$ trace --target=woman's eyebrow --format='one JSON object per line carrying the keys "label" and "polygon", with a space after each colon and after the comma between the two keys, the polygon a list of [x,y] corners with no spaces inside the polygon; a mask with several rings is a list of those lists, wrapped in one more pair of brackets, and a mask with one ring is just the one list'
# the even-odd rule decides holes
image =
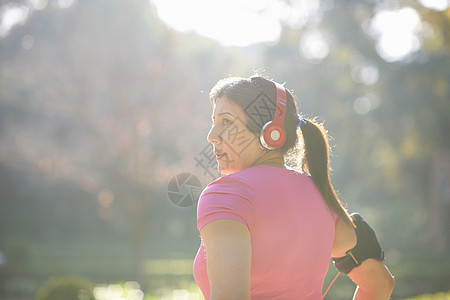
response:
{"label": "woman's eyebrow", "polygon": [[[229,115],[234,116],[232,113],[228,112],[222,112],[217,114],[219,116],[220,116],[228,114]],[[216,119],[215,118],[213,114],[212,116],[212,120]]]}

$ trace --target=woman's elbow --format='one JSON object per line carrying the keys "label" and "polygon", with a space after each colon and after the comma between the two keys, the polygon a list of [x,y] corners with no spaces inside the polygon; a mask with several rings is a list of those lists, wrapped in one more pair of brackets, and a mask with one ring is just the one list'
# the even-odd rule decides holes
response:
{"label": "woman's elbow", "polygon": [[392,292],[395,286],[395,280],[394,275],[393,277],[390,273],[387,277],[386,275],[385,283],[386,289],[387,289],[391,292]]}
{"label": "woman's elbow", "polygon": [[385,276],[381,276],[378,281],[378,288],[381,294],[382,292],[388,298],[391,294],[392,293],[395,286],[395,280],[394,276],[391,275],[390,272],[386,272],[388,273],[383,275]]}
{"label": "woman's elbow", "polygon": [[362,293],[377,296],[373,299],[388,299],[394,288],[395,284],[395,279],[390,272],[386,265],[381,261],[373,259],[368,259],[359,266],[351,271],[348,275],[356,284],[362,292]]}

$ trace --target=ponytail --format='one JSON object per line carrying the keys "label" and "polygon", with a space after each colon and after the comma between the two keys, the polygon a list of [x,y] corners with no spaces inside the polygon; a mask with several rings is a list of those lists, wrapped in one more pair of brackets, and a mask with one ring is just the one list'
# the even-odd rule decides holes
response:
{"label": "ponytail", "polygon": [[329,159],[330,161],[330,150],[328,140],[328,135],[323,125],[318,123],[314,120],[305,120],[306,122],[300,126],[303,137],[303,148],[304,152],[302,164],[303,171],[311,176],[311,178],[322,195],[328,207],[347,223],[352,225],[353,223],[343,204],[339,199],[336,192],[333,187],[330,180],[330,173],[331,169]]}

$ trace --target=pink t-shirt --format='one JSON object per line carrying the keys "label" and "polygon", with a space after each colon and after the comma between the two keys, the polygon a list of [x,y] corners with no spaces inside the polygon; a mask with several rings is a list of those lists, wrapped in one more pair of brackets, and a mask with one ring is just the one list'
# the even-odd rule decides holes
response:
{"label": "pink t-shirt", "polygon": [[[233,219],[246,225],[251,235],[252,252],[251,271],[251,299],[322,299],[322,285],[329,266],[333,242],[336,216],[327,207],[320,193],[312,181],[307,175],[291,170],[267,166],[255,166],[230,175],[224,176],[209,184],[201,194],[197,210],[197,226],[199,231],[208,223],[217,219]],[[202,241],[194,262],[194,277],[205,298],[209,299],[210,289],[206,265],[206,252]]]}

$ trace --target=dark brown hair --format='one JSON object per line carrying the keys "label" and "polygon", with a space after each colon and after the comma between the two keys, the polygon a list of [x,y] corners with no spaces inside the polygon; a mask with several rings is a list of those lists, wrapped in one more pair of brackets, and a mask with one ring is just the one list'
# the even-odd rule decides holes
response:
{"label": "dark brown hair", "polygon": [[[298,109],[297,104],[292,93],[286,89],[287,95],[287,104],[284,124],[286,132],[286,140],[283,146],[275,151],[281,152],[287,159],[294,163],[294,167],[298,168],[309,175],[322,195],[328,207],[347,223],[352,223],[351,219],[339,198],[330,181],[330,159],[331,153],[328,134],[323,125],[315,119],[304,119],[307,123],[302,125],[298,132]],[[210,91],[210,102],[214,106],[218,98],[224,96],[236,103],[243,109],[247,116],[247,126],[249,130],[259,135],[264,124],[272,120],[276,105],[276,89],[273,82],[260,76],[253,76],[249,78],[231,77],[220,80]],[[304,139],[299,139],[300,134]]]}

